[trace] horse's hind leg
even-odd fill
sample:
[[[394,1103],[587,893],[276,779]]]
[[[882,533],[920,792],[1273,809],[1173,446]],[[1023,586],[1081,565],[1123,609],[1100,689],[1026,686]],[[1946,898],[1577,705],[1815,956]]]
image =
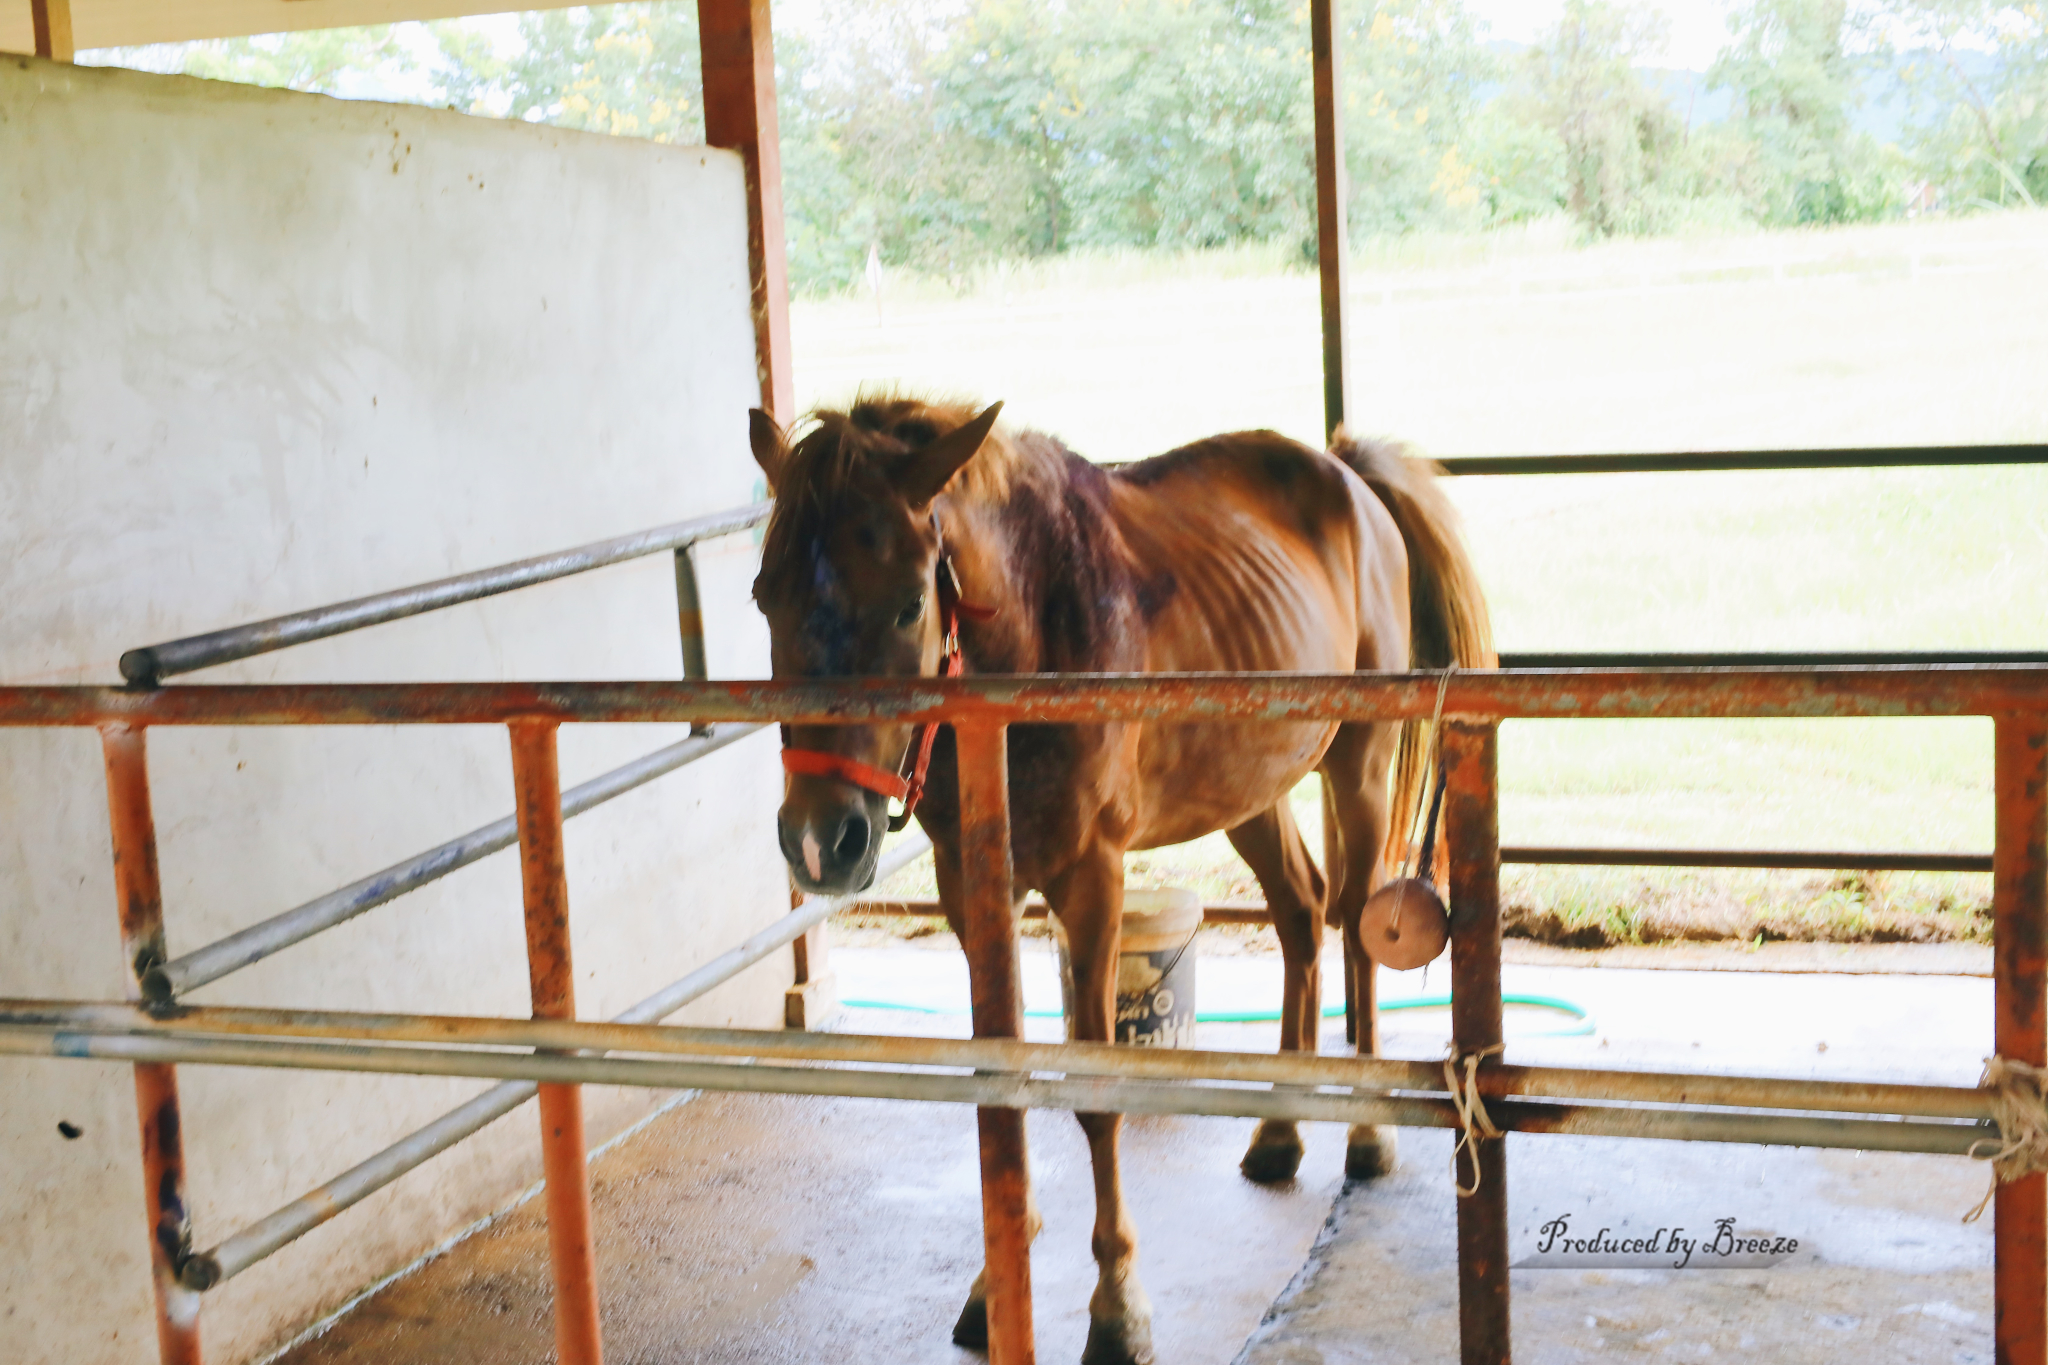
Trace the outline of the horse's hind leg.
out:
[[[1263,889],[1284,959],[1280,1050],[1315,1052],[1320,1028],[1320,971],[1318,959],[1323,929],[1325,882],[1310,856],[1285,798],[1267,811],[1228,831],[1228,837]],[[1270,1118],[1260,1124],[1239,1167],[1247,1178],[1261,1183],[1291,1180],[1298,1170],[1304,1151],[1296,1122]]]
[[[1150,1303],[1136,1275],[1136,1232],[1121,1184],[1119,1154],[1122,1115],[1112,1113],[1076,1113],[1090,1147],[1097,1211],[1090,1244],[1098,1267],[1098,1284],[1089,1302],[1089,1327],[1082,1365],[1149,1365],[1153,1358]],[[1103,848],[1092,852],[1046,887],[1046,897],[1065,933],[1074,977],[1073,1038],[1083,1042],[1108,1042],[1112,1036],[1123,889],[1123,850]]]
[[[1341,727],[1322,764],[1325,805],[1325,862],[1329,876],[1332,919],[1341,926],[1347,966],[1355,985],[1357,1056],[1377,1055],[1379,1040],[1375,965],[1363,952],[1357,925],[1361,910],[1378,881],[1379,863],[1388,838],[1389,806],[1388,776],[1399,732],[1395,725],[1348,724]],[[1395,1130],[1391,1126],[1359,1124],[1350,1129],[1344,1170],[1351,1179],[1369,1179],[1392,1172],[1397,1162]]]
[[[989,1340],[986,1295],[986,1268],[978,1272],[953,1329],[952,1338],[956,1345],[973,1350],[987,1350]],[[956,938],[965,941],[962,913],[962,877],[957,853],[941,843],[934,850],[935,875],[942,909]],[[1026,1171],[1026,1204],[1028,1238],[1034,1241],[1043,1226],[1034,1188]]]

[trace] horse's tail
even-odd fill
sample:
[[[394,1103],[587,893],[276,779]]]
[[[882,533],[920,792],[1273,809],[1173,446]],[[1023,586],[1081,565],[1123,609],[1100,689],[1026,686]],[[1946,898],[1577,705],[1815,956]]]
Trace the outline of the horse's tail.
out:
[[[1410,607],[1410,665],[1416,669],[1493,668],[1498,665],[1484,593],[1459,529],[1457,513],[1437,481],[1438,468],[1393,442],[1355,439],[1340,429],[1332,439],[1331,452],[1362,478],[1389,511],[1402,536],[1408,554]],[[1384,858],[1390,872],[1405,860],[1419,802],[1428,800],[1426,765],[1430,743],[1427,721],[1413,720],[1402,726],[1395,767],[1394,797]]]

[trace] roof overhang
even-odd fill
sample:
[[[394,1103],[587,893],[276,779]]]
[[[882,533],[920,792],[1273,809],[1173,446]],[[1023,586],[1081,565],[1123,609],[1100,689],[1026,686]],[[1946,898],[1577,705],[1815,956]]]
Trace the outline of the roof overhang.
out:
[[[569,7],[573,0],[520,0],[514,5],[501,0],[69,0],[75,48],[81,50],[434,19],[484,13]],[[0,51],[31,53],[35,51],[30,0],[0,0]]]

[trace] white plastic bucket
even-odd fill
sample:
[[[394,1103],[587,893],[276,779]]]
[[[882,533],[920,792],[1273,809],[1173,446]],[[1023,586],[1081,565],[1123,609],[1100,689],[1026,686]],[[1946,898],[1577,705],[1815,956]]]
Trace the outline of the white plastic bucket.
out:
[[[1186,888],[1126,889],[1117,977],[1113,1037],[1116,1044],[1151,1047],[1181,1047],[1193,1044],[1196,1018],[1196,934],[1203,918],[1200,897]],[[1063,937],[1058,942],[1068,1038],[1073,1038],[1073,977]]]

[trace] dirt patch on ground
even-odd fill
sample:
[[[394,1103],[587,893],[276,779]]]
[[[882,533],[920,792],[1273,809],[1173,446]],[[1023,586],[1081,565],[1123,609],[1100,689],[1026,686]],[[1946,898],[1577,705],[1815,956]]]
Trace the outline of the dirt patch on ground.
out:
[[[1502,889],[1504,934],[1554,946],[1584,949],[1694,942],[1913,943],[1989,943],[1991,927],[1988,877],[1893,873],[1802,873],[1726,870],[1524,867],[1505,870]]]

